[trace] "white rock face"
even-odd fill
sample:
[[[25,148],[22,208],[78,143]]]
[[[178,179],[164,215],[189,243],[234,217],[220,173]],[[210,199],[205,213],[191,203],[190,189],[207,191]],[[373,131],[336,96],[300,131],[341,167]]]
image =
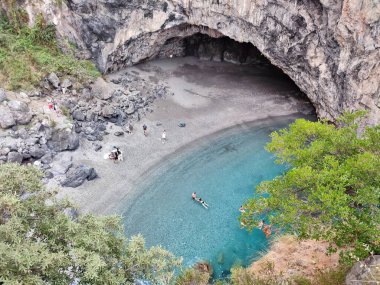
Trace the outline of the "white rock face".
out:
[[[40,0],[40,5],[34,3],[26,7],[31,16],[43,12],[49,20],[56,24],[61,35],[77,43],[84,55],[95,60],[99,68],[104,72],[110,72],[155,57],[166,40],[175,37],[184,37],[200,32],[216,37],[224,35],[240,42],[249,42],[256,46],[272,63],[286,72],[308,96],[315,106],[319,116],[333,120],[344,111],[367,109],[370,113],[369,123],[380,123],[380,2],[371,0],[229,0],[97,0],[71,0],[59,8],[55,7],[52,0]]]

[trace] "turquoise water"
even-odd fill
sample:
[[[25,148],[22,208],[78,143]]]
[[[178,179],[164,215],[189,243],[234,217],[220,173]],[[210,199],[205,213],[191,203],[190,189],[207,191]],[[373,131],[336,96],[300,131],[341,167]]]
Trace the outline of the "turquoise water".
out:
[[[173,155],[144,177],[146,182],[140,185],[138,190],[140,194],[126,208],[124,215],[125,230],[128,236],[140,233],[145,237],[148,246],[161,245],[178,256],[183,256],[185,266],[190,266],[199,261],[206,260],[210,261],[214,269],[214,277],[218,278],[227,275],[231,267],[235,264],[247,265],[259,257],[260,252],[267,248],[268,242],[263,233],[257,229],[250,233],[240,229],[238,209],[246,199],[251,197],[255,190],[255,186],[264,180],[271,179],[285,171],[284,166],[275,165],[273,155],[264,150],[264,146],[269,140],[269,134],[274,130],[285,127],[297,117],[292,116],[266,120],[237,126],[223,131],[201,140]],[[208,210],[192,200],[191,195],[194,191],[211,206]]]

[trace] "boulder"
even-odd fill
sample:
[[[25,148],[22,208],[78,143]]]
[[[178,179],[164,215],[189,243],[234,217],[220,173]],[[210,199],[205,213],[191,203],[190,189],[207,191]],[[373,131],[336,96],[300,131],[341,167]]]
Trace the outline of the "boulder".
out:
[[[116,136],[123,136],[124,134],[124,132],[122,131],[117,131],[113,134]]]
[[[102,149],[102,145],[98,144],[95,144],[94,146],[94,150],[97,152]]]
[[[71,167],[67,173],[66,174],[66,178],[61,184],[62,186],[67,187],[72,187],[74,188],[79,186],[83,184],[85,180],[91,180],[96,178],[97,176],[96,172],[95,172],[94,168],[91,168],[83,164],[80,165]]]
[[[38,159],[42,157],[46,154],[46,152],[43,148],[39,147],[36,145],[32,146],[29,150],[29,154],[34,158]]]
[[[380,255],[375,255],[369,257],[363,261],[357,262],[352,268],[346,276],[345,283],[347,285],[370,284],[378,284],[380,275]]]
[[[59,88],[60,84],[60,81],[58,77],[55,73],[50,73],[47,79],[48,79],[48,80],[54,88],[57,88],[55,89]]]
[[[53,154],[49,152],[47,153],[41,157],[41,162],[45,164],[50,164],[53,160]]]
[[[4,89],[0,88],[0,103],[6,100],[7,99],[7,95]]]
[[[61,85],[62,88],[68,88],[72,86],[73,85],[71,81],[68,79],[64,79]]]
[[[8,153],[8,157],[7,161],[13,163],[21,163],[23,160],[23,155],[17,152],[10,152]]]
[[[107,100],[111,98],[115,90],[115,86],[113,83],[109,83],[104,80],[103,78],[99,77],[98,77],[92,87],[92,90],[95,96],[99,99],[103,100]]]
[[[54,174],[62,175],[66,173],[70,168],[73,165],[72,160],[72,156],[58,155],[57,154],[57,158],[51,165],[51,170],[53,173]]]
[[[21,125],[27,124],[30,122],[33,116],[30,112],[29,106],[24,102],[14,100],[8,102],[8,106],[12,113],[13,117],[15,120],[17,124],[23,124]]]
[[[135,104],[132,102],[130,102],[127,110],[125,111],[127,115],[131,115],[132,114],[136,111]]]
[[[9,109],[13,111],[25,112],[29,111],[29,109],[28,105],[24,102],[19,101],[15,100],[11,100],[13,101],[9,101],[7,105],[8,105]]]
[[[1,149],[0,150],[0,156],[5,156],[10,152],[10,148],[6,147]]]
[[[70,130],[64,129],[58,129],[54,131],[53,132],[51,139],[47,142],[48,147],[55,151],[60,152],[60,151],[69,150],[74,150],[78,148],[79,146],[79,139],[78,135]]]
[[[110,118],[114,115],[114,111],[112,107],[113,106],[107,105],[103,107],[102,110],[102,116],[106,118]]]
[[[0,127],[4,129],[9,128],[15,125],[16,123],[16,122],[11,112],[8,107],[4,106],[0,106]]]
[[[75,110],[72,114],[73,119],[80,121],[84,121],[85,119],[85,115],[82,111],[78,110]]]

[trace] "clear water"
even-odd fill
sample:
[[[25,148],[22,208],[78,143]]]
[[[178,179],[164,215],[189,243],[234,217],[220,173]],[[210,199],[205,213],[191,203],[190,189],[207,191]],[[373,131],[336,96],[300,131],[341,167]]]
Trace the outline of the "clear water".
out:
[[[260,252],[267,248],[268,242],[263,233],[257,229],[250,233],[240,229],[238,208],[254,193],[256,187],[261,181],[271,179],[285,171],[283,166],[276,165],[272,155],[264,150],[264,146],[269,140],[269,134],[274,130],[285,127],[296,118],[292,116],[266,120],[237,126],[213,135],[200,141],[172,156],[152,171],[144,178],[146,182],[140,185],[138,190],[140,195],[127,205],[124,215],[125,230],[128,236],[140,233],[145,237],[148,246],[161,245],[178,256],[183,256],[185,266],[190,266],[199,261],[207,260],[213,265],[214,277],[218,278],[227,275],[234,264],[247,265],[259,257]],[[191,195],[194,191],[211,206],[208,210],[192,200]]]

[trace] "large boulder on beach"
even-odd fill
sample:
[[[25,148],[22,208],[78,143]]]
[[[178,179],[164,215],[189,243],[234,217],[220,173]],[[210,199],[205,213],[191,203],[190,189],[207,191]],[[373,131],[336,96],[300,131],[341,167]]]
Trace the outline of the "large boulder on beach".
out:
[[[72,114],[73,119],[79,121],[84,121],[86,117],[86,116],[83,111],[79,110],[75,110]]]
[[[52,85],[53,87],[57,89],[57,87],[58,89],[60,85],[60,81],[58,77],[55,73],[50,73],[47,79],[48,79],[48,80]]]
[[[60,184],[65,187],[72,187],[74,188],[79,186],[83,184],[85,180],[92,180],[96,178],[97,176],[96,172],[94,169],[87,166],[83,164],[80,165],[71,167],[66,174],[66,179]]]
[[[103,100],[107,100],[111,98],[113,95],[114,91],[115,91],[117,86],[115,84],[107,82],[101,77],[98,77],[97,79],[92,86],[92,91],[96,98]]]
[[[8,157],[7,161],[11,163],[21,163],[23,160],[23,155],[17,152],[10,152],[8,153]]]
[[[76,133],[66,129],[59,129],[54,131],[52,135],[50,140],[48,142],[48,147],[55,151],[60,152],[60,151],[69,150],[74,150],[78,148],[79,146],[79,137]]]
[[[34,146],[31,146],[29,150],[29,155],[30,153],[31,157],[38,159],[42,157],[46,154],[46,150],[45,149],[40,147],[36,145],[32,145]]]
[[[12,115],[15,120],[17,124],[23,125],[28,124],[31,120],[33,116],[30,112],[30,110],[28,104],[24,102],[15,100],[13,100],[8,102],[8,107],[12,113]]]
[[[4,129],[9,128],[15,125],[16,123],[16,122],[9,108],[5,106],[0,106],[0,127]]]

